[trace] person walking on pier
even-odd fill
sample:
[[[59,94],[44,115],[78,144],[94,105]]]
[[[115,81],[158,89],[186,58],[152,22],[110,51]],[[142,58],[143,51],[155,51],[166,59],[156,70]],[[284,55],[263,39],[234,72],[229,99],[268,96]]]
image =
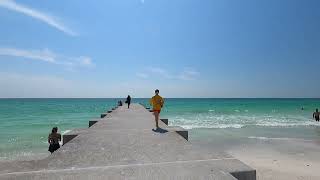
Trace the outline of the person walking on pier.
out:
[[[164,100],[163,99],[159,94],[159,90],[157,90],[159,89],[155,90],[155,96],[154,96],[150,99],[150,103],[153,107],[153,113],[155,117],[156,126],[157,130],[159,127],[158,125],[159,117],[161,110],[164,104]]]
[[[58,128],[56,127],[54,127],[48,137],[48,143],[50,144],[49,147],[48,151],[52,152],[51,153],[52,155],[52,153],[60,148],[59,141],[61,141],[61,135],[62,134],[58,133]]]
[[[126,100],[127,105],[128,103],[128,110],[130,108],[131,100],[131,98],[129,94]]]

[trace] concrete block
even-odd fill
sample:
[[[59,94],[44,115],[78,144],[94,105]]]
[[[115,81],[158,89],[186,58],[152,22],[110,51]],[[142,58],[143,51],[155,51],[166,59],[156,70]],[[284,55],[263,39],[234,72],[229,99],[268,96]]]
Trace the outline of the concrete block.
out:
[[[113,110],[109,110],[108,112],[107,110],[107,113],[111,113],[112,111]]]
[[[168,119],[160,119],[164,124],[168,125]]]
[[[188,141],[188,131],[186,130],[179,130],[175,132],[177,133],[181,136]]]
[[[89,127],[93,126],[93,125],[99,121],[96,120],[90,120],[89,123]]]
[[[252,169],[252,170],[245,171],[231,172],[230,174],[239,180],[256,180],[256,170]]]
[[[63,135],[63,145],[64,145],[73,139],[77,136],[79,135],[76,134],[67,134]]]
[[[102,118],[106,117],[108,113],[102,113],[101,115],[101,119]]]
[[[87,128],[77,128],[79,129],[74,129],[71,131],[62,135],[63,145],[69,142],[77,136],[82,133],[87,131],[89,129]]]
[[[172,132],[173,131],[180,135],[181,136],[186,140],[188,141],[188,130],[185,129],[179,126],[169,126],[167,129],[167,130]]]

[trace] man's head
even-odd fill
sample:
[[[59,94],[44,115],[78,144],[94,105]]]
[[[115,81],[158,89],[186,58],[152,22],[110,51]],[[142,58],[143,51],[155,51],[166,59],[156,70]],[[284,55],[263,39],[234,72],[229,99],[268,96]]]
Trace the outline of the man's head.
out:
[[[318,109],[316,109],[316,112],[318,112]]]
[[[159,90],[157,88],[155,91],[156,96],[157,95],[159,94]]]

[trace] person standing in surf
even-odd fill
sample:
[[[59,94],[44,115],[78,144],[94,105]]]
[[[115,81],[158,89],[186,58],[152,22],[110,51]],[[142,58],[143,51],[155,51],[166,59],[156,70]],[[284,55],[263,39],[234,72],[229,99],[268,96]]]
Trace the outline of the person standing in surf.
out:
[[[162,97],[160,96],[159,95],[159,90],[157,90],[159,89],[155,90],[155,96],[154,96],[150,99],[150,103],[153,107],[153,113],[155,117],[156,126],[157,130],[159,127],[158,123],[159,119],[159,116],[162,108],[164,104],[164,101]]]
[[[52,155],[52,153],[60,148],[60,144],[59,143],[61,140],[61,135],[62,134],[58,133],[58,128],[56,127],[54,127],[48,137],[48,143],[50,144],[49,147],[48,151],[52,152],[51,153]]]
[[[320,121],[320,114],[317,108],[316,110],[313,114],[313,118],[318,122]]]

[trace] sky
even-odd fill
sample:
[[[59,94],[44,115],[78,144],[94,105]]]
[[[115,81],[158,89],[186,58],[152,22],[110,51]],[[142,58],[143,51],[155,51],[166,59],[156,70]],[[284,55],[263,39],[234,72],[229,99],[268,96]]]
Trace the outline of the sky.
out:
[[[93,0],[89,1],[67,0],[44,0],[40,1],[24,0],[0,0],[0,98],[95,98],[124,97],[129,94],[133,97],[151,97],[156,89],[160,89],[160,94],[165,97],[216,98],[284,98],[297,97],[320,98],[320,0],[158,0]]]

